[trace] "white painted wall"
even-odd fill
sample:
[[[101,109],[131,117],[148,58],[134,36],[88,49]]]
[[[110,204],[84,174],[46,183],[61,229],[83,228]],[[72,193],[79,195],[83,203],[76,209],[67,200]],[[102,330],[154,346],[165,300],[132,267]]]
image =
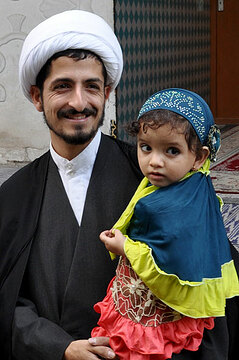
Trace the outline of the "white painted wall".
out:
[[[113,0],[0,0],[0,164],[5,164],[9,162],[27,162],[33,160],[47,150],[49,146],[49,133],[47,128],[43,121],[42,114],[37,112],[32,104],[23,96],[18,79],[18,63],[20,54],[24,39],[31,29],[48,17],[62,11],[73,9],[80,9],[90,11],[101,16],[113,27]],[[102,129],[105,133],[109,133],[110,125],[110,120],[115,120],[115,97],[113,93],[107,103],[106,110],[105,123]]]

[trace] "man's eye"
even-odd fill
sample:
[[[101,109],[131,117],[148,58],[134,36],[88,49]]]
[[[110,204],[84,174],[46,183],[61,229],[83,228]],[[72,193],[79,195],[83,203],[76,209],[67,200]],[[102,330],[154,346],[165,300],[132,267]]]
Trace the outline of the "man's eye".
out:
[[[100,90],[100,88],[98,84],[91,83],[93,84],[89,84],[88,87],[89,88],[95,90]]]
[[[144,144],[140,146],[141,150],[145,152],[147,152],[151,151],[151,147],[149,145],[145,144]]]
[[[176,155],[180,153],[180,152],[177,148],[173,147],[172,147],[168,149],[167,152],[168,153],[172,155]]]
[[[62,84],[58,84],[53,88],[56,90],[60,89],[64,89],[69,88],[69,84],[65,83],[60,83]]]

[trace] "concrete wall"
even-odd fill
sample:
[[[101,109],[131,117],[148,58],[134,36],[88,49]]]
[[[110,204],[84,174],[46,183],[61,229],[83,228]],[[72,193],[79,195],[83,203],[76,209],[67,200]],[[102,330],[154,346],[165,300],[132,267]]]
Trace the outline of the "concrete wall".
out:
[[[24,39],[30,30],[45,19],[59,12],[72,9],[80,9],[90,11],[101,16],[113,27],[113,0],[23,0],[0,0],[0,164],[5,164],[9,162],[27,162],[32,160],[47,150],[49,146],[49,137],[48,130],[43,121],[42,114],[37,112],[34,107],[23,95],[20,88],[18,78],[18,63],[20,54]],[[112,93],[106,107],[106,117],[103,129],[104,133],[109,133],[110,129],[110,121],[115,121],[115,95]]]

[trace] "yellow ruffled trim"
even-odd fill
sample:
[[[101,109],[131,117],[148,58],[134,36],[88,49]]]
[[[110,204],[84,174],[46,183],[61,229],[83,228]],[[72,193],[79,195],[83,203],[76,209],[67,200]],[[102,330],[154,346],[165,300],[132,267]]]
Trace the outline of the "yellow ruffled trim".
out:
[[[163,302],[180,313],[193,318],[199,318],[225,316],[225,308],[226,298],[230,298],[239,295],[239,283],[233,260],[227,263],[222,266],[222,277],[213,279],[205,279],[201,282],[194,282],[184,281],[180,279],[174,274],[168,274],[159,268],[155,262],[152,255],[152,250],[145,243],[135,242],[126,235],[125,248],[125,253],[130,262],[133,269],[154,294]]]

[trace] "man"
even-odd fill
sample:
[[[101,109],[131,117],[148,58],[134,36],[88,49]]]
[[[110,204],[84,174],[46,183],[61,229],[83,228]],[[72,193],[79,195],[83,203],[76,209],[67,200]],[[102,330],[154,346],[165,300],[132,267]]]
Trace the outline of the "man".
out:
[[[1,288],[0,306],[1,358],[32,359],[86,359],[114,358],[114,354],[108,346],[108,339],[99,339],[96,345],[92,345],[86,340],[98,320],[92,306],[104,296],[109,281],[114,274],[115,266],[99,240],[99,233],[105,228],[113,225],[131,197],[141,178],[134,148],[102,134],[99,129],[103,121],[105,103],[111,91],[116,87],[121,75],[123,62],[121,48],[113,32],[103,19],[91,13],[75,10],[56,15],[37,26],[27,37],[23,46],[19,65],[20,81],[24,93],[33,103],[37,110],[43,114],[50,131],[51,141],[50,151],[16,174],[2,186],[0,194],[1,212]]]
[[[43,115],[50,132],[51,140],[50,151],[21,170],[2,185],[0,193],[0,333],[1,355],[2,359],[67,360],[87,360],[116,358],[106,337],[87,340],[97,321],[97,316],[92,306],[104,297],[108,283],[114,274],[115,266],[98,238],[101,231],[112,226],[126,206],[141,178],[135,159],[133,148],[100,133],[99,128],[103,121],[104,105],[111,91],[116,87],[122,73],[122,54],[117,39],[108,25],[98,16],[82,11],[74,10],[53,16],[33,29],[24,42],[20,60],[20,81],[25,95]],[[175,359],[228,359],[229,335],[225,318],[213,331],[205,334],[205,339],[199,352],[175,355]],[[220,355],[218,341],[223,349],[223,356]]]

